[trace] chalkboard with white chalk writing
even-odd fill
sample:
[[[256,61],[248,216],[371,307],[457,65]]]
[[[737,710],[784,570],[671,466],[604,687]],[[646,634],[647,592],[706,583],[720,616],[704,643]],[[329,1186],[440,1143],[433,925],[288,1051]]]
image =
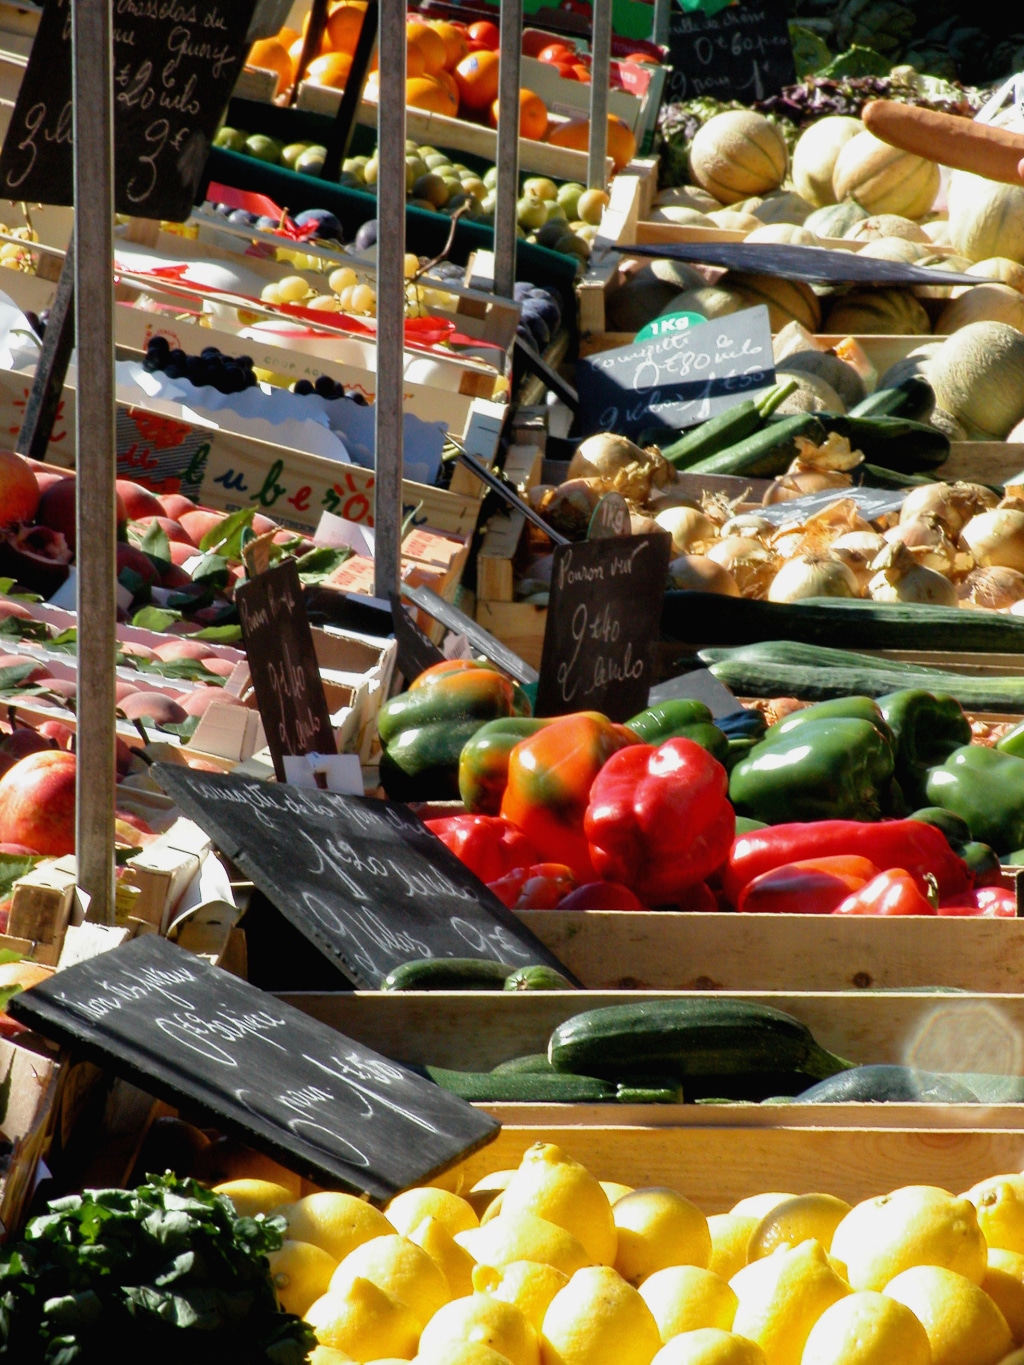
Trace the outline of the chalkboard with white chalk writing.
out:
[[[711,15],[699,9],[684,11],[672,5],[668,60],[670,69],[664,98],[666,102],[681,102],[705,97],[748,104],[775,94],[797,80],[784,0],[741,0]]]

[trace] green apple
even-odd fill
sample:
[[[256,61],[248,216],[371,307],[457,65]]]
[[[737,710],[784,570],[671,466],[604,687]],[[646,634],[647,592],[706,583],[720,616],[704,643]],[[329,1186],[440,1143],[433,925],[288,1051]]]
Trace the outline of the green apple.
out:
[[[489,190],[485,197],[481,201],[480,205],[481,209],[485,214],[492,215],[495,211],[497,199],[494,190]]]
[[[248,134],[243,131],[225,125],[217,133],[214,138],[214,145],[220,148],[238,152],[245,152]]]
[[[496,166],[489,166],[482,178],[485,184],[490,189],[495,189],[497,184],[498,174]]]
[[[462,178],[461,184],[464,191],[480,202],[488,195],[488,188],[480,178],[470,175]]]
[[[368,158],[347,158],[343,161],[341,169],[343,173],[350,175],[356,183],[362,183],[363,177],[363,171]]]
[[[570,221],[578,217],[578,205],[580,197],[585,191],[585,187],[577,182],[568,182],[559,188],[556,197],[558,202],[565,210],[567,217]]]
[[[321,145],[313,145],[308,147],[298,158],[293,168],[300,173],[317,176],[321,173],[326,156],[326,148]]]
[[[586,191],[580,196],[577,207],[578,217],[590,225],[599,225],[603,211],[609,202],[609,195],[601,189],[591,189]]]
[[[375,155],[368,160],[363,169],[364,173],[363,177],[365,185],[370,186],[376,186],[378,175],[378,168],[379,164]]]
[[[566,232],[554,245],[554,249],[565,254],[573,254],[583,261],[589,260],[590,252],[590,247],[588,243],[571,232]]]
[[[450,159],[445,155],[439,152],[432,152],[422,156],[423,161],[426,169],[433,170],[439,170],[447,167],[451,167]]]
[[[435,208],[443,208],[449,201],[451,192],[449,187],[441,177],[433,172],[428,171],[418,177],[410,188],[413,197],[419,200],[425,200],[431,203]]]
[[[534,230],[544,225],[547,220],[547,207],[541,199],[525,194],[517,203],[517,221],[523,229]]]
[[[547,215],[546,222],[555,222],[568,223],[568,218],[565,209],[555,199],[543,200]]]
[[[534,177],[526,179],[521,190],[524,195],[531,195],[541,200],[556,199],[558,191],[556,184],[550,179],[545,177]]]
[[[297,161],[308,149],[310,144],[302,142],[289,144],[282,148],[280,158],[281,164],[290,169],[294,169]]]
[[[279,164],[281,160],[282,147],[280,143],[274,139],[262,134],[253,134],[245,139],[244,149],[248,155],[270,164]]]

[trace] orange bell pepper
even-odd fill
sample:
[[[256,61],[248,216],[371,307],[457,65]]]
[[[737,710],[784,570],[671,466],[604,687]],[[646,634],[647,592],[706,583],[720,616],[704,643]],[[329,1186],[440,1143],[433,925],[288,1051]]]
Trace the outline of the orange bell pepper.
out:
[[[894,867],[883,872],[842,901],[832,913],[839,915],[880,915],[884,916],[933,915],[937,913],[936,904],[929,900],[920,892],[914,879],[908,871]]]

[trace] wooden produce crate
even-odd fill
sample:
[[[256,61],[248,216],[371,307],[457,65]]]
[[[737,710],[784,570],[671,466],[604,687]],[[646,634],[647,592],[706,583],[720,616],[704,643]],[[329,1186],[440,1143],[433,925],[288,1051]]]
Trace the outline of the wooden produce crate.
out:
[[[69,1066],[48,1052],[34,1050],[6,1038],[0,1038],[0,1094],[4,1098],[0,1110],[0,1128],[14,1146],[0,1167],[0,1240],[12,1235],[20,1229],[27,1204],[35,1185],[38,1162],[46,1156],[59,1117],[61,1093]]]

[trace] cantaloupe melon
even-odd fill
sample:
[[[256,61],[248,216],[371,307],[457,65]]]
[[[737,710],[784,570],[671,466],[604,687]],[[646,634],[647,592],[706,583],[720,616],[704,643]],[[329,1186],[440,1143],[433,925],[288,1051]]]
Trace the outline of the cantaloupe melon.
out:
[[[815,206],[796,192],[779,191],[764,198],[760,204],[749,209],[752,214],[766,224],[776,224],[780,223],[802,225],[814,210]]]
[[[965,273],[978,276],[987,280],[995,280],[1024,293],[1024,265],[1005,257],[992,257],[970,264],[966,269]],[[957,286],[957,293],[971,286]]]
[[[866,395],[865,384],[856,370],[833,353],[814,350],[804,350],[790,355],[776,364],[776,371],[782,370],[791,375],[799,373],[812,375],[828,384],[840,398],[847,409],[862,401]]]
[[[864,129],[860,119],[848,116],[834,115],[819,120],[806,129],[799,137],[793,153],[791,177],[795,189],[799,195],[819,207],[836,203],[836,197],[833,186],[833,173],[836,160],[844,145]]]
[[[945,246],[950,244],[950,232],[948,218],[942,217],[923,222],[922,229],[933,244]]]
[[[747,233],[762,226],[761,221],[752,214],[726,209],[722,209],[709,216],[716,226],[727,230]]]
[[[715,222],[707,214],[696,209],[670,205],[654,207],[650,213],[650,221],[671,223],[680,226],[698,226],[711,229],[716,227]]]
[[[950,336],[928,363],[928,378],[934,389],[938,406],[951,414],[964,428],[971,440],[1003,440],[1024,414],[1024,334],[1006,323],[982,321],[968,324]]]
[[[690,147],[690,165],[691,179],[727,205],[778,188],[784,179],[788,164],[787,148],[781,132],[764,116],[748,110],[726,111],[709,119],[697,132]]]
[[[944,273],[965,273],[970,264],[965,258],[950,254],[935,253],[924,255],[914,263],[926,269]],[[912,292],[919,300],[942,300],[955,297],[957,293],[972,286],[957,286],[937,284],[933,285],[912,285]]]
[[[844,413],[846,408],[840,395],[827,381],[818,375],[807,372],[788,361],[776,367],[777,381],[795,380],[797,388],[785,398],[776,410],[779,415],[790,415],[819,412]]]
[[[636,333],[653,317],[659,314],[678,291],[678,286],[670,281],[663,281],[645,272],[627,280],[607,296],[606,313],[607,329],[611,331]]]
[[[672,284],[679,290],[704,287],[706,279],[697,268],[684,262],[668,258],[654,258],[639,274],[643,276],[648,275],[664,282]]]
[[[748,243],[764,242],[813,246],[822,246],[821,240],[801,226],[787,223],[771,223],[749,232],[744,240]]]
[[[927,379],[931,360],[936,356],[944,343],[937,341],[926,343],[916,348],[891,366],[878,378],[877,388],[896,387],[910,377],[917,377]]]
[[[869,214],[852,199],[818,209],[805,220],[804,226],[823,239],[842,239],[850,228],[857,222],[866,218]]]
[[[688,311],[698,313],[706,319],[721,317],[738,311],[746,305],[738,295],[716,286],[706,285],[700,287],[684,291],[675,296],[664,310],[666,312],[679,312]]]
[[[849,335],[873,334],[896,335],[927,335],[931,330],[930,321],[927,313],[910,291],[897,288],[853,289],[835,301],[828,313],[826,329],[830,334]]]
[[[951,176],[949,188],[949,211],[950,243],[958,253],[974,261],[997,256],[1024,263],[1024,186],[1006,185],[964,172],[957,171]]]
[[[867,242],[860,252],[860,256],[872,259],[878,259],[911,264],[918,263],[929,256],[932,252],[931,244],[924,244],[897,237],[882,237]]]
[[[856,223],[844,234],[846,239],[869,242],[880,239],[895,238],[920,243],[931,244],[930,239],[921,226],[910,219],[896,214],[874,214]]]
[[[935,330],[937,334],[953,333],[971,322],[994,321],[1009,324],[1024,333],[1024,295],[1005,284],[981,284],[965,291],[946,305],[936,322]]]
[[[668,187],[660,190],[655,197],[654,202],[656,206],[666,206],[670,205],[693,208],[705,213],[709,213],[722,207],[722,203],[701,187],[693,185]]]
[[[726,290],[741,300],[744,308],[762,304],[768,307],[772,332],[778,332],[791,321],[797,321],[810,332],[815,333],[821,330],[821,307],[818,299],[808,284],[779,277],[730,271],[718,282],[718,287]]]
[[[924,217],[931,209],[940,185],[940,172],[935,163],[888,145],[866,130],[851,139],[840,151],[834,168],[833,186],[837,201],[852,197],[870,214],[894,214],[913,219]]]

